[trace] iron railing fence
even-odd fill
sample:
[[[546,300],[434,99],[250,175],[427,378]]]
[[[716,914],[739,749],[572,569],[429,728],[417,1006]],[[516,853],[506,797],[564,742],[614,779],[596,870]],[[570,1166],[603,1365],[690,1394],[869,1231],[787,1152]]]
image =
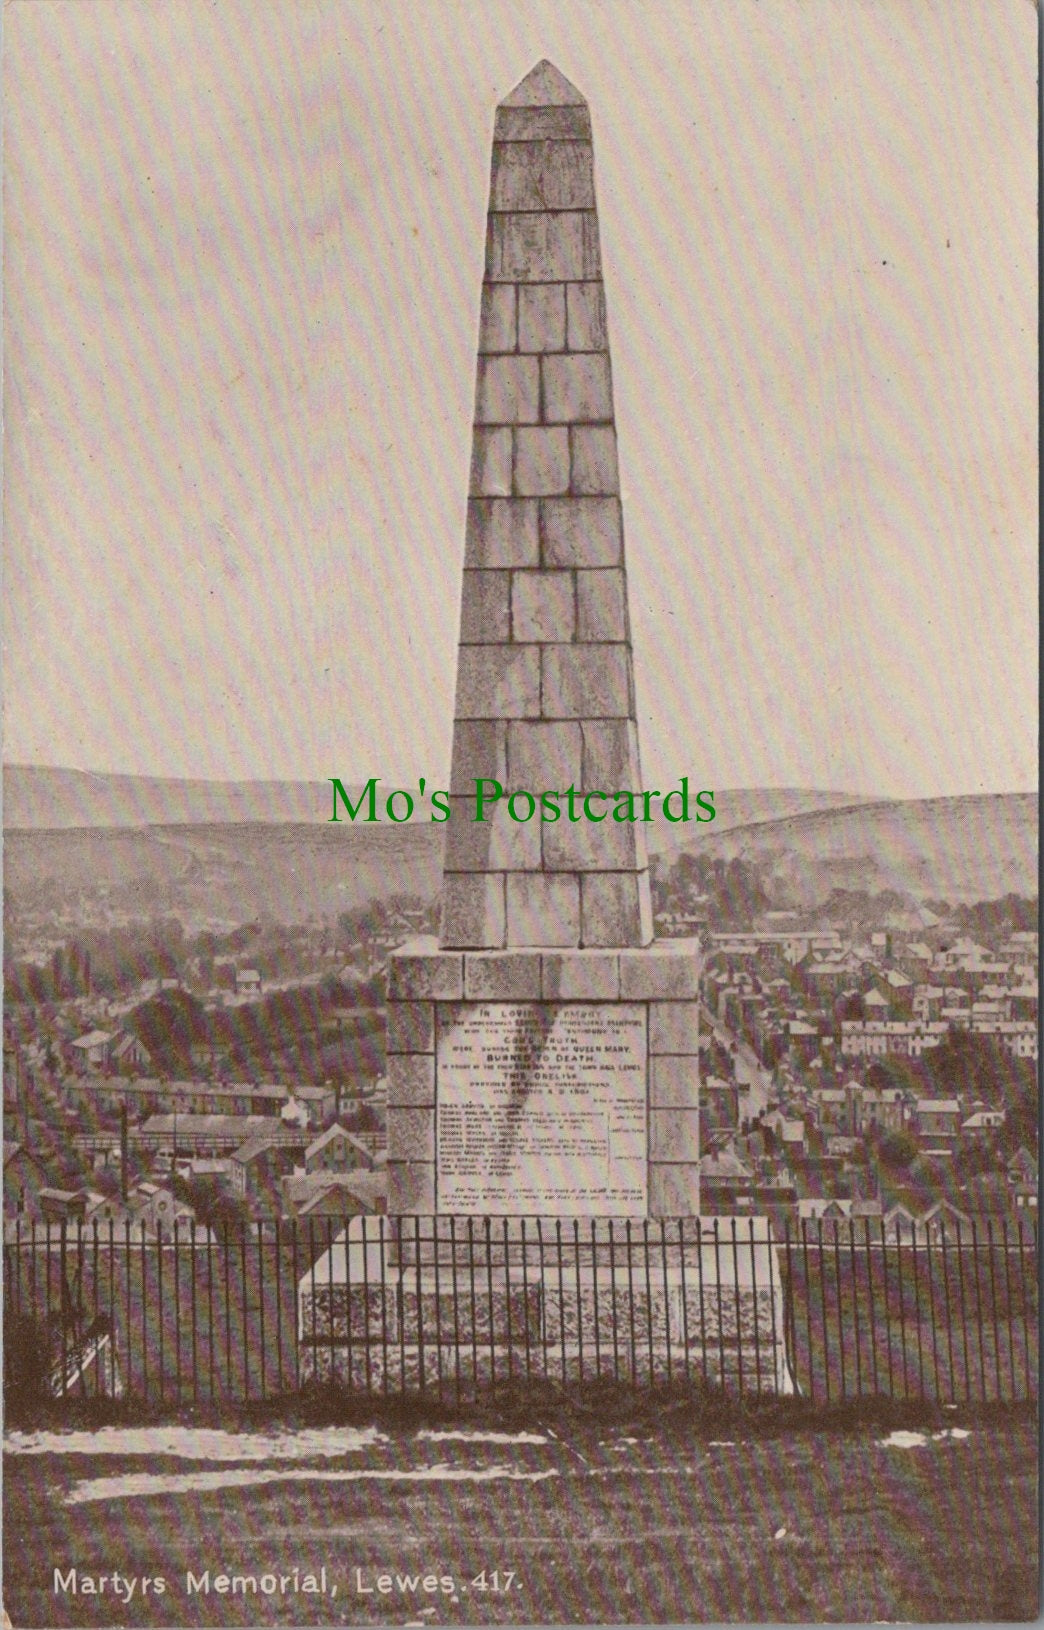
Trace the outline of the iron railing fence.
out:
[[[149,1234],[128,1224],[12,1224],[4,1243],[5,1388],[24,1380],[28,1341],[55,1397],[78,1398],[117,1393],[157,1405],[262,1401],[330,1381],[373,1395],[422,1392],[446,1400],[521,1381],[613,1379],[641,1386],[681,1379],[751,1393],[793,1390],[824,1405],[870,1394],[950,1403],[1036,1399],[1038,1359],[1038,1239],[1035,1225],[1001,1220],[909,1231],[886,1229],[880,1220],[801,1222],[769,1235],[766,1223],[732,1217],[641,1222],[367,1217],[332,1216],[214,1232],[194,1223]]]

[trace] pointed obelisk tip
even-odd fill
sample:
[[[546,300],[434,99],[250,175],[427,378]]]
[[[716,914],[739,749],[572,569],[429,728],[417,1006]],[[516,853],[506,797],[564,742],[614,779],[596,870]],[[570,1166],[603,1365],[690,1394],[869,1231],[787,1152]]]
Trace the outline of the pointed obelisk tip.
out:
[[[532,107],[587,106],[585,98],[549,60],[543,58],[515,87],[499,105],[503,107]]]

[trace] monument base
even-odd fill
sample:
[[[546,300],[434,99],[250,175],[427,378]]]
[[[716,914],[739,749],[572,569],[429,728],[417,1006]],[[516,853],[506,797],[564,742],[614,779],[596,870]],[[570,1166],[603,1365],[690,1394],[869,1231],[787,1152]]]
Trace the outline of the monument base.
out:
[[[616,1222],[593,1252],[577,1247],[572,1229],[544,1221],[542,1244],[516,1230],[506,1249],[496,1250],[496,1233],[473,1219],[458,1219],[461,1236],[448,1249],[404,1253],[400,1244],[413,1230],[387,1225],[367,1241],[365,1219],[352,1219],[345,1233],[299,1282],[301,1379],[377,1392],[449,1387],[458,1391],[522,1380],[577,1382],[601,1378],[642,1385],[682,1380],[749,1393],[794,1391],[786,1356],[784,1288],[767,1218],[680,1225],[676,1232],[640,1223],[629,1227]]]
[[[663,941],[642,949],[466,951],[441,950],[432,938],[405,944],[389,958],[387,1067],[388,1209],[390,1216],[436,1215],[651,1218],[693,1217],[699,1212],[698,941]]]

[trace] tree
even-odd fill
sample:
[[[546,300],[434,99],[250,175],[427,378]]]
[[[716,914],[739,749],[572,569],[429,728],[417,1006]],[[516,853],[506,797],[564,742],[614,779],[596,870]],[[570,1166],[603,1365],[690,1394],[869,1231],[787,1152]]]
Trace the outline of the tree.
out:
[[[144,1044],[159,1070],[174,1075],[190,1072],[192,1067],[192,1047],[209,1039],[209,1029],[205,1012],[198,999],[186,991],[178,989],[163,992],[141,1004],[129,1015],[128,1025]]]
[[[343,1123],[347,1130],[355,1132],[366,1131],[376,1131],[380,1129],[383,1123],[379,1113],[373,1104],[368,1102],[361,1102],[352,1114],[346,1117]]]
[[[175,1173],[171,1185],[174,1195],[190,1206],[198,1222],[218,1233],[225,1229],[237,1231],[250,1221],[250,1213],[245,1201],[210,1179],[199,1177],[185,1178]]]
[[[877,1156],[882,1165],[893,1171],[902,1171],[908,1169],[918,1157],[920,1150],[918,1139],[911,1131],[899,1129],[884,1134],[877,1142]]]
[[[935,1090],[939,1096],[978,1099],[995,1106],[1002,1105],[1009,1094],[1009,1084],[1017,1074],[1016,1066],[1022,1061],[1010,1059],[989,1036],[951,1028],[941,1044],[926,1055],[925,1062]]]

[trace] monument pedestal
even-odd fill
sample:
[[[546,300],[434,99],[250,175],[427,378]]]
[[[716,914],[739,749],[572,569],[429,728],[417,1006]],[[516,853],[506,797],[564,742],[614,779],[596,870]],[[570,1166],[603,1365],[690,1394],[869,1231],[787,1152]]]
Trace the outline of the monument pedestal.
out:
[[[434,939],[417,939],[395,952],[389,962],[387,1067],[388,1207],[390,1215],[636,1219],[695,1216],[699,1209],[698,1007],[699,947],[695,941],[667,941],[641,949],[454,951],[439,948]]]
[[[784,1291],[769,1225],[765,1219],[589,1224],[532,1218],[490,1223],[489,1219],[355,1219],[300,1283],[301,1379],[376,1392],[418,1388],[462,1390],[511,1381],[584,1382],[598,1377],[639,1384],[682,1379],[761,1393],[794,1390],[786,1357]]]

